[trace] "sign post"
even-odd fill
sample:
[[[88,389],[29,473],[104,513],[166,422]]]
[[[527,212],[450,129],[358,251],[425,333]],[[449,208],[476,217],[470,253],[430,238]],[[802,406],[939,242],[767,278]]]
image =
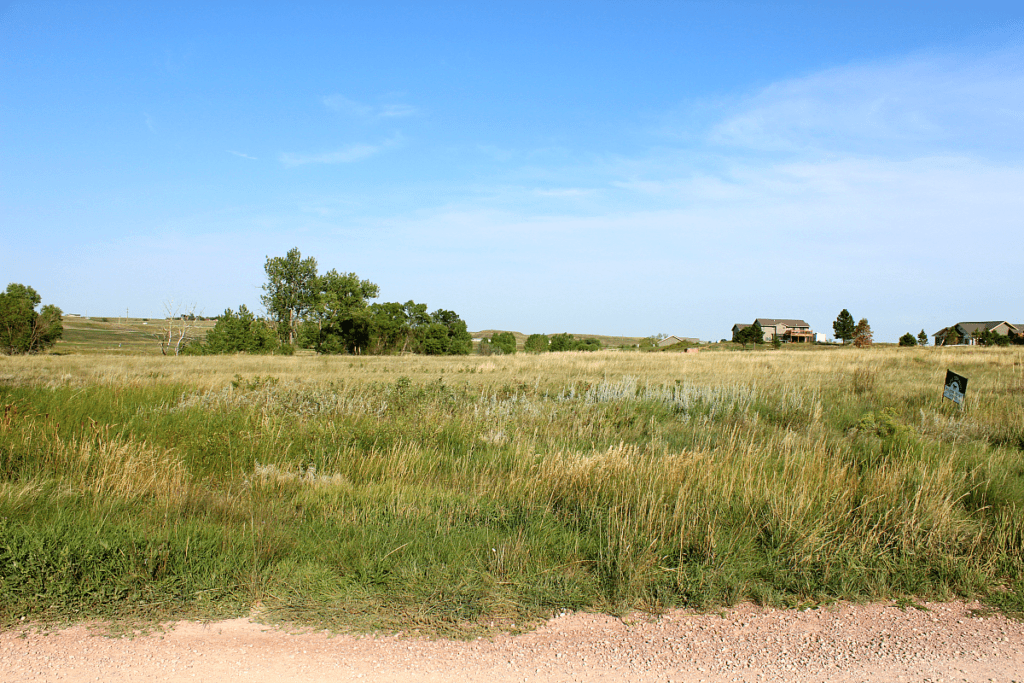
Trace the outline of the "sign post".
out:
[[[963,402],[967,386],[968,379],[947,369],[943,397],[948,399],[963,407]]]

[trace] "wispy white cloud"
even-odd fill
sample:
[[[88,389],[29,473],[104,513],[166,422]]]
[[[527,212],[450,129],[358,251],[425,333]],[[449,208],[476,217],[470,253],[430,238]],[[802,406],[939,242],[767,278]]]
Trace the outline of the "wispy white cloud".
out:
[[[225,150],[229,153],[244,159],[251,160],[258,160],[257,158],[244,153],[232,150]]]
[[[401,103],[387,103],[375,106],[356,101],[339,94],[323,97],[323,104],[330,110],[358,118],[370,119],[377,118],[399,118],[412,116],[419,113],[419,109],[412,105]]]
[[[956,56],[918,56],[888,63],[861,64],[832,69],[798,78],[777,82],[728,106],[722,119],[711,126],[708,142],[734,148],[764,151],[833,151],[887,154],[930,153],[978,148],[988,149],[1012,147],[1016,153],[1024,150],[1024,61],[1024,50],[1013,49],[980,57]]]
[[[379,107],[377,111],[377,115],[382,118],[397,118],[411,116],[415,115],[419,113],[419,109],[411,105],[403,104],[390,104]]]
[[[323,104],[330,110],[359,117],[370,117],[373,113],[373,108],[365,104],[350,99],[338,94],[323,97]]]
[[[397,135],[378,144],[357,143],[332,151],[307,154],[292,153],[286,152],[280,154],[279,159],[286,167],[291,167],[310,164],[326,164],[331,165],[357,162],[371,157],[387,149],[398,146],[401,142],[401,137]]]
[[[564,198],[568,199],[586,197],[594,195],[597,191],[592,188],[540,188],[534,190],[534,194],[541,197],[558,198]]]

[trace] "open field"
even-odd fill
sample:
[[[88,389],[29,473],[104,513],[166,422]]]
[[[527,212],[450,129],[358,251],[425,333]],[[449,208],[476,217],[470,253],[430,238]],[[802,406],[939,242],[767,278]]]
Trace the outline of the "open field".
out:
[[[161,355],[160,337],[166,338],[169,320],[165,319],[155,319],[103,317],[91,318],[72,316],[63,318],[64,333],[54,349],[54,353],[96,353],[126,355],[131,354]],[[203,340],[207,332],[215,325],[215,321],[194,321],[193,335]],[[175,321],[176,326],[180,323]]]
[[[1024,534],[1024,353],[1018,349],[822,349],[817,352],[758,351],[687,354],[615,352],[472,357],[175,357],[106,354],[0,357],[0,625],[20,619],[217,617],[244,614],[343,628],[457,634],[520,628],[562,609],[619,612],[686,606],[706,608],[748,600],[767,606],[798,606],[838,600],[980,598],[1014,612],[1022,607]],[[964,411],[939,398],[946,367],[971,378]]]

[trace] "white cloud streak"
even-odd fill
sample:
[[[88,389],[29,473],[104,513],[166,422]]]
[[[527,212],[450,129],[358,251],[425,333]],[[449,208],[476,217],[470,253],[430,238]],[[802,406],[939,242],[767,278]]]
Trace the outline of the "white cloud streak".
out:
[[[357,118],[370,119],[387,119],[409,117],[419,113],[419,109],[411,105],[400,103],[389,103],[377,106],[370,105],[353,100],[339,94],[335,94],[323,98],[323,104],[330,110]]]
[[[709,143],[738,149],[793,152],[819,151],[892,154],[962,150],[966,148],[1011,148],[1018,154],[1024,149],[1024,50],[1014,49],[978,58],[959,56],[921,56],[891,63],[848,66],[776,83],[734,104],[731,111],[710,129]]]
[[[240,152],[232,150],[226,150],[228,153],[244,159],[251,160],[255,161],[258,160],[256,157]]]
[[[284,166],[291,167],[313,164],[324,164],[328,165],[352,163],[364,160],[376,155],[385,150],[398,146],[401,142],[400,136],[395,136],[377,144],[356,143],[339,149],[326,152],[304,154],[284,152],[280,154],[279,159]]]

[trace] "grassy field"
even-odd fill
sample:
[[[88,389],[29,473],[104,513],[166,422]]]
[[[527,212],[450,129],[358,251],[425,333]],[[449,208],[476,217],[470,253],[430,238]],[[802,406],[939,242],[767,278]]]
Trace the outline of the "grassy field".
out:
[[[495,629],[516,629],[563,608],[621,612],[685,605],[708,608],[744,600],[790,607],[829,601],[977,596],[1014,613],[1024,604],[1024,353],[1019,349],[785,349],[689,354],[603,351],[492,357],[182,357],[101,353],[0,358],[0,625],[28,619],[212,617],[247,613],[337,628],[467,635]],[[971,378],[964,410],[939,397],[947,367]]]
[[[77,353],[75,354],[161,355],[161,337],[166,341],[169,319],[119,318],[66,316],[63,320],[64,334],[52,351],[57,354]],[[215,325],[215,321],[192,321],[191,336],[204,340],[207,332]],[[180,322],[174,321],[176,331]]]

